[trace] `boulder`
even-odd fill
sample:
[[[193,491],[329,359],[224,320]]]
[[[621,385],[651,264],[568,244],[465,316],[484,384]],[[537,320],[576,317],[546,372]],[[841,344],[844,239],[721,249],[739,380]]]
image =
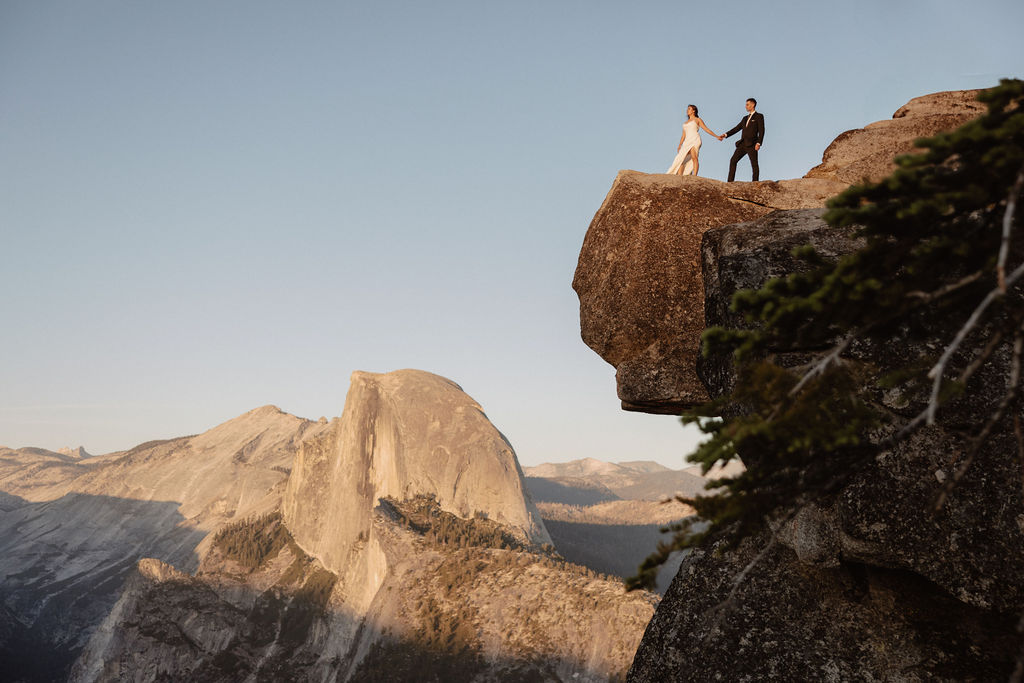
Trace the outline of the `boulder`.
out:
[[[914,143],[917,139],[954,129],[986,112],[985,105],[976,100],[979,90],[940,92],[914,98],[894,113],[892,118],[867,125],[863,128],[847,131],[838,136],[824,152],[821,164],[811,169],[804,177],[838,181],[849,184],[867,181],[877,182],[888,176],[897,168],[893,160],[896,156],[920,151]]]
[[[753,220],[778,208],[802,208],[822,206],[827,198],[845,187],[837,182],[814,180],[749,183],[729,183],[693,176],[652,175],[622,170],[588,229],[572,285],[579,296],[582,339],[616,369],[618,393],[623,409],[657,413],[678,414],[683,407],[704,401],[708,396],[696,373],[693,362],[704,326],[703,299],[699,246],[704,230],[728,224]]]

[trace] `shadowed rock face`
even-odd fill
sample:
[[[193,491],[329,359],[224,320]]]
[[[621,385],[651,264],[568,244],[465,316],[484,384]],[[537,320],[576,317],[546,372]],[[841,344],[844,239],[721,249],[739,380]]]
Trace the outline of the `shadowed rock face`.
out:
[[[1019,643],[1014,636],[1015,614],[989,612],[959,601],[914,573],[847,562],[833,569],[800,563],[791,549],[779,545],[760,559],[757,570],[748,575],[733,604],[723,607],[733,581],[763,545],[744,544],[739,551],[695,553],[682,566],[645,633],[627,678],[630,683],[662,683],[666,681],[985,681],[1007,681]]]
[[[1024,502],[1013,425],[1003,422],[986,445],[984,457],[966,475],[939,512],[933,506],[946,478],[965,449],[983,407],[955,398],[944,407],[944,423],[926,427],[880,456],[833,497],[804,508],[779,531],[778,543],[752,568],[746,566],[770,541],[768,533],[749,539],[737,549],[695,553],[682,567],[648,627],[628,678],[635,683],[671,680],[763,680],[1007,680],[1022,642],[1016,628],[1024,603]],[[857,247],[848,230],[828,227],[814,211],[780,211],[748,224],[731,225],[707,231],[702,247],[708,323],[737,324],[727,305],[738,288],[756,288],[770,278],[804,267],[791,256],[792,247],[810,242],[828,259]],[[941,344],[922,324],[917,331],[897,329],[882,343],[861,342],[846,361],[870,366],[897,353],[908,361]],[[702,358],[700,371],[713,397],[730,390],[734,379],[729,358]],[[975,378],[980,395],[1002,394],[1010,359],[995,355]],[[878,392],[867,397],[880,409],[909,419],[923,408],[921,396],[894,396]],[[779,364],[795,365],[803,355],[799,349],[778,354]],[[726,605],[730,590],[742,573],[742,586]],[[758,466],[756,452],[743,457],[752,470]]]
[[[893,157],[913,150],[913,140],[957,127],[984,112],[982,105],[974,101],[977,91],[936,93],[912,100],[888,120],[840,135],[825,152],[823,162],[799,180],[724,183],[712,179],[621,171],[586,233],[573,283],[580,300],[581,335],[585,343],[616,369],[617,393],[624,409],[677,415],[682,409],[707,401],[708,395],[694,368],[705,323],[700,244],[706,230],[730,224],[753,221],[775,210],[823,208],[826,200],[864,178],[881,179],[894,169]]]
[[[755,221],[725,226],[707,232],[702,243],[702,274],[705,285],[704,317],[706,326],[749,327],[742,317],[730,310],[732,297],[738,290],[759,288],[769,279],[808,269],[807,263],[793,256],[792,251],[799,246],[812,245],[823,260],[834,261],[863,243],[852,237],[852,229],[838,230],[829,227],[822,219],[823,208],[773,212]],[[731,357],[699,355],[696,360],[697,372],[706,386],[712,387],[714,397],[732,389],[733,379]]]
[[[354,372],[342,417],[332,422],[323,434],[304,443],[296,456],[283,506],[286,523],[300,546],[342,577],[347,585],[363,585],[358,594],[373,596],[386,569],[371,530],[372,511],[380,498],[408,499],[418,495],[434,495],[442,509],[465,519],[479,512],[510,529],[524,541],[537,544],[551,543],[538,513],[525,492],[522,474],[511,446],[483,414],[481,407],[452,382],[426,371],[405,370],[384,374]]]

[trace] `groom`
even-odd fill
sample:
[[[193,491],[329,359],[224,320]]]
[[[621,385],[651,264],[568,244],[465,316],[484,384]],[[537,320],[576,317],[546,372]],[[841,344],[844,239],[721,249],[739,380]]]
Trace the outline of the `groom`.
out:
[[[757,102],[753,97],[746,100],[745,106],[748,113],[737,125],[726,133],[724,137],[728,137],[742,130],[741,138],[736,144],[736,150],[730,161],[728,182],[734,182],[737,164],[744,156],[749,155],[752,169],[752,181],[759,181],[758,152],[764,137],[764,119],[763,115],[755,111]]]

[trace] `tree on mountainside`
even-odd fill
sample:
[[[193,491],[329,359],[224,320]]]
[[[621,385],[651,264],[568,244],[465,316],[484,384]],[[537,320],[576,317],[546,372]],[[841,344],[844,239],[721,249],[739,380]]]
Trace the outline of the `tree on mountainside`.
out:
[[[1018,207],[1024,185],[1024,80],[1006,80],[978,97],[989,106],[986,114],[954,131],[917,141],[924,153],[897,158],[899,169],[884,181],[854,186],[831,201],[823,220],[837,229],[854,227],[866,246],[830,264],[806,246],[797,250],[808,270],[768,281],[761,289],[737,292],[731,306],[749,322],[748,329],[709,328],[703,335],[704,354],[734,354],[736,388],[682,418],[698,425],[710,438],[689,458],[705,468],[740,457],[748,466],[743,475],[721,480],[715,495],[686,500],[709,525],[698,533],[688,524],[673,525],[674,541],[660,545],[628,583],[631,588],[650,586],[671,552],[724,540],[735,543],[791,516],[806,503],[826,499],[875,462],[876,456],[925,426],[939,422],[966,435],[967,443],[935,504],[939,508],[974,463],[994,431],[1014,432],[1024,465],[1024,435],[1019,388],[1024,341],[1024,245]],[[978,377],[997,372],[1005,389],[997,395],[984,395]],[[957,412],[970,414],[971,420],[950,420]]]

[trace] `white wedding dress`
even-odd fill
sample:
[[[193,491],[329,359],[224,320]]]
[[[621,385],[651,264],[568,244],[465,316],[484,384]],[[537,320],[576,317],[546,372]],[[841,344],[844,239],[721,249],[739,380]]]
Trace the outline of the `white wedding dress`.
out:
[[[702,143],[697,122],[694,120],[688,120],[683,125],[685,136],[681,147],[667,172],[669,174],[678,174],[681,167],[682,169],[682,175],[692,175],[694,166],[691,151],[697,151]]]

